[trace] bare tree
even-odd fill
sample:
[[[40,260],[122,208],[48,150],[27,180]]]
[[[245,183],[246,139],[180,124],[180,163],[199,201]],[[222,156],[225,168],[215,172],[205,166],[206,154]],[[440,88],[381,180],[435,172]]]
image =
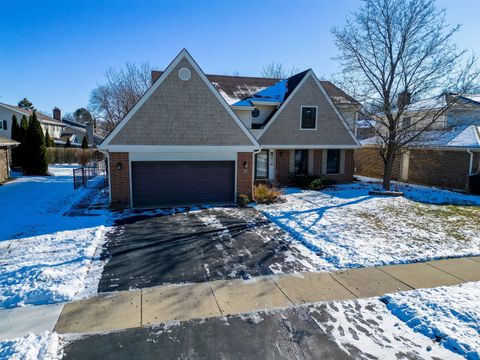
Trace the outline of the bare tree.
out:
[[[285,79],[301,71],[295,66],[293,66],[289,69],[286,68],[283,63],[272,62],[267,65],[263,67],[261,73],[263,77],[278,79]]]
[[[343,85],[359,102],[369,105],[357,108],[362,117],[369,119],[375,132],[380,155],[384,163],[383,188],[389,191],[395,158],[402,148],[419,140],[456,101],[459,94],[468,92],[474,85],[478,77],[477,60],[475,56],[467,57],[465,51],[459,50],[452,40],[453,35],[459,31],[460,27],[447,25],[445,17],[447,10],[436,8],[434,0],[364,0],[362,6],[348,18],[345,27],[337,27],[332,30],[340,54],[337,59],[342,63]],[[408,125],[402,122],[402,114],[410,110],[408,104],[439,93],[451,95],[433,98],[433,101],[422,101],[420,110]]]
[[[100,120],[107,131],[111,131],[123,118],[131,109],[144,93],[147,91],[151,84],[151,75],[152,67],[147,63],[143,63],[139,65],[127,62],[124,67],[118,70],[110,68],[105,72],[106,82],[96,87],[91,93],[90,98],[89,109],[92,113],[93,118]]]

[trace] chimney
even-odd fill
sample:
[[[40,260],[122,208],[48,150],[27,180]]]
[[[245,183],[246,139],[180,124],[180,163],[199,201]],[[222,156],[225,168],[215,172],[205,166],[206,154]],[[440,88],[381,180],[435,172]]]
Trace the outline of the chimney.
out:
[[[53,118],[59,121],[61,121],[61,111],[58,107],[54,107],[53,112]]]
[[[89,146],[90,145],[94,145],[94,132],[93,125],[91,121],[87,122],[86,123],[86,134]]]
[[[397,105],[398,108],[403,108],[410,104],[411,100],[411,93],[407,91],[404,91],[398,94]]]

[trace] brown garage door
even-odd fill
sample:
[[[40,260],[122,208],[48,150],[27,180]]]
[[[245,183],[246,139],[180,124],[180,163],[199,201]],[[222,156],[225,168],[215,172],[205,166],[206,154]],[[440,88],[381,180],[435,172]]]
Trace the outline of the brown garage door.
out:
[[[235,165],[235,161],[136,161],[131,163],[132,167],[132,194],[134,207],[164,207],[214,203],[234,203]]]

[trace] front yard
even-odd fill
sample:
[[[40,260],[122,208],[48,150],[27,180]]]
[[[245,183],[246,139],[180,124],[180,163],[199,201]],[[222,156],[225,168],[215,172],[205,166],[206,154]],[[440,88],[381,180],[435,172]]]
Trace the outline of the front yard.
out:
[[[368,191],[380,187],[366,179],[352,184],[340,185],[317,192],[288,188],[282,203],[256,206],[252,208],[224,207],[183,208],[163,210],[111,212],[101,207],[106,195],[93,189],[73,190],[70,166],[52,166],[50,177],[21,177],[0,187],[2,223],[0,230],[0,312],[17,307],[60,303],[85,297],[96,292],[126,290],[174,283],[197,282],[235,278],[249,279],[261,275],[315,271],[331,271],[348,268],[423,261],[442,258],[480,255],[480,197],[418,186],[399,185],[406,197],[392,198],[368,195]],[[269,313],[254,313],[226,319],[164,325],[159,331],[148,328],[79,339],[67,339],[50,332],[0,342],[0,357],[59,358],[65,348],[67,358],[79,358],[91,349],[115,351],[114,344],[128,345],[131,338],[136,339],[127,352],[146,345],[153,355],[166,348],[175,349],[171,356],[187,357],[194,353],[209,355],[208,338],[219,338],[229,333],[220,347],[225,355],[235,345],[228,340],[240,331],[245,341],[266,351],[272,340],[268,332],[280,331],[283,343],[271,351],[274,357],[286,357],[301,354],[306,358],[315,356],[322,347],[312,345],[317,340],[342,358],[363,357],[388,358],[401,355],[408,358],[454,358],[459,355],[474,359],[478,358],[480,319],[476,310],[480,305],[478,282],[458,286],[413,291],[376,298],[315,304],[305,308],[296,308]],[[174,346],[179,340],[191,343],[191,348],[182,349]],[[83,208],[93,202],[100,206]],[[116,359],[118,353],[106,354]],[[289,324],[286,318],[296,319]]]
[[[400,185],[406,196],[394,198],[368,195],[369,190],[378,189],[379,183],[364,182],[336,186],[320,192],[287,189],[285,203],[257,207],[273,222],[297,240],[299,248],[317,254],[317,260],[312,264],[316,270],[331,270],[347,268],[424,261],[442,258],[480,254],[480,197],[413,185]]]

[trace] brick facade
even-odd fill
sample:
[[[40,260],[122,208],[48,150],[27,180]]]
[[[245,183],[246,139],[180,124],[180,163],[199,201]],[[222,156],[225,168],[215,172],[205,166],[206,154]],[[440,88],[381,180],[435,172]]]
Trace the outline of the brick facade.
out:
[[[9,160],[8,152],[9,150],[5,148],[0,148],[0,184],[4,182],[9,179],[9,167],[8,158]]]
[[[470,156],[467,152],[461,151],[445,151],[423,150],[412,150],[410,154],[408,181],[414,183],[463,190],[467,189],[468,176]]]
[[[110,186],[111,196],[111,204],[115,207],[130,207],[130,190],[129,167],[129,153],[109,153]],[[121,164],[121,170],[117,169],[119,164]]]
[[[370,147],[366,147],[364,148],[355,150],[354,160],[355,166],[354,172],[359,175],[376,178],[383,178],[384,170],[384,163],[379,153],[378,149]],[[401,157],[400,154],[395,157],[392,173],[392,177],[394,180],[398,180],[400,176],[400,161]]]
[[[237,155],[237,195],[244,194],[250,197],[252,196],[253,184],[253,174],[254,170],[253,165],[253,153],[247,152],[238,152]]]
[[[276,164],[275,181],[281,185],[290,185],[291,183],[288,175],[292,172],[290,168],[290,150],[276,150]],[[354,150],[344,150],[345,157],[344,160],[344,170],[343,174],[333,175],[325,175],[329,178],[339,183],[351,182],[353,180],[354,168]],[[310,172],[314,176],[320,177],[324,175],[322,170],[323,152],[328,150],[316,149],[309,153],[313,155],[313,171]]]
[[[429,149],[409,149],[408,182],[418,184],[463,190],[468,189],[468,176],[470,156],[466,151],[445,151]],[[364,148],[355,151],[355,173],[360,175],[379,178],[383,178],[383,162],[376,148]],[[399,155],[395,158],[393,173],[393,179],[398,180],[400,175],[401,161],[401,156]],[[475,169],[475,162],[479,160],[474,156],[474,171]]]

